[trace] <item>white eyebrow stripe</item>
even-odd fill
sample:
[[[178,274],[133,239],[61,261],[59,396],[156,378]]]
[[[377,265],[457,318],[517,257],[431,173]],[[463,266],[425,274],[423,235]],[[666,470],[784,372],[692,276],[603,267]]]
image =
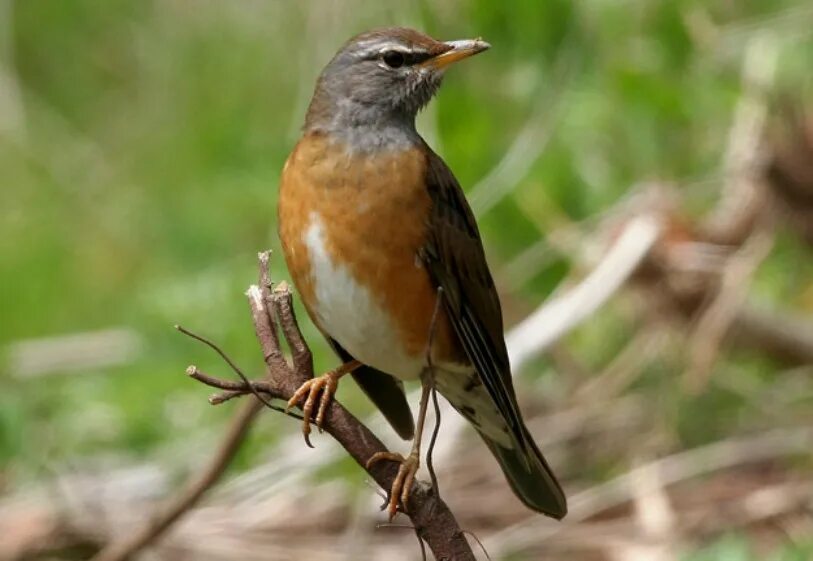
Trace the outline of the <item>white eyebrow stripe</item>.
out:
[[[357,55],[361,58],[366,58],[372,55],[377,55],[390,50],[398,51],[404,53],[428,53],[428,50],[424,48],[416,46],[410,47],[398,42],[387,42],[383,43],[379,41],[367,41],[365,42],[359,43],[360,50],[357,51]]]

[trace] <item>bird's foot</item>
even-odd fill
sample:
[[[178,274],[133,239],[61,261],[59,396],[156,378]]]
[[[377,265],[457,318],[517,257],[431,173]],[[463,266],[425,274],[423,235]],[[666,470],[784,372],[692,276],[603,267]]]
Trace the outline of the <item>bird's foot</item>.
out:
[[[344,375],[358,367],[358,363],[354,360],[322,375],[305,381],[288,401],[286,408],[287,413],[292,407],[302,404],[303,420],[302,430],[306,444],[313,448],[309,438],[311,430],[311,422],[315,423],[321,433],[323,428],[326,412],[338,387],[338,380]],[[314,419],[314,408],[316,408],[316,414]]]
[[[391,461],[399,463],[399,468],[389,493],[386,506],[389,520],[391,523],[397,512],[399,503],[402,505],[404,512],[408,512],[408,503],[411,490],[415,477],[420,465],[420,455],[418,450],[414,450],[406,457],[398,453],[386,452],[377,452],[365,463],[368,469],[375,463],[379,461]]]

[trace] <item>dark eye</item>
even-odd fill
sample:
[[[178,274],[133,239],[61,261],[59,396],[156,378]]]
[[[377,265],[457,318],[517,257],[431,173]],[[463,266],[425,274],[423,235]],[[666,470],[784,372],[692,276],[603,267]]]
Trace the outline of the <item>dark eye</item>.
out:
[[[398,68],[404,65],[405,61],[405,57],[404,54],[398,51],[388,51],[383,53],[382,57],[384,61],[389,67],[394,68]]]

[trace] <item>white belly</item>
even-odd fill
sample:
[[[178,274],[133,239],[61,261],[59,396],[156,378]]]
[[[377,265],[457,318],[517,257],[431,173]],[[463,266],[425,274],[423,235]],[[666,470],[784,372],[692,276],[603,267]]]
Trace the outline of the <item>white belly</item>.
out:
[[[325,248],[325,230],[318,214],[312,212],[310,223],[304,235],[304,243],[308,250],[316,302],[313,311],[323,329],[357,360],[372,367],[402,379],[414,379],[420,376],[425,362],[422,356],[411,356],[404,350],[393,324],[369,291],[355,279],[347,268],[332,261]]]
[[[313,213],[303,239],[308,252],[316,302],[312,310],[323,329],[355,358],[365,364],[404,380],[419,378],[425,366],[425,357],[408,354],[401,345],[395,327],[367,289],[356,281],[348,269],[332,261],[325,248],[325,230],[318,214]],[[512,446],[507,426],[482,384],[469,388],[469,381],[473,373],[471,365],[442,363],[435,364],[437,389],[488,437],[506,447]]]

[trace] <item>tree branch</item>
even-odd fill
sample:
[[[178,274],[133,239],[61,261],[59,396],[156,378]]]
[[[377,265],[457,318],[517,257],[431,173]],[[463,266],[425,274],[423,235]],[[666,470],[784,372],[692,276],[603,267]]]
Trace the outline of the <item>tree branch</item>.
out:
[[[299,387],[303,381],[313,377],[313,366],[310,351],[301,334],[294,314],[291,293],[284,284],[275,289],[271,299],[274,310],[267,310],[268,297],[257,298],[256,294],[268,290],[268,286],[250,287],[249,292],[256,333],[265,356],[272,355],[277,344],[269,333],[272,317],[277,317],[282,332],[292,352],[292,363],[300,368],[269,366],[271,384],[274,390],[268,394],[283,400],[289,399]],[[407,514],[421,539],[425,541],[437,559],[450,560],[475,560],[473,554],[454,516],[446,505],[425,482],[416,481],[410,495],[410,510]],[[399,468],[391,462],[378,462],[366,468],[367,461],[376,453],[388,451],[382,442],[360,421],[336,401],[332,401],[325,418],[324,428],[383,489],[390,489]]]
[[[247,292],[254,328],[267,368],[267,377],[259,382],[242,378],[239,382],[223,380],[202,372],[192,365],[187,369],[188,376],[223,391],[211,397],[209,402],[216,405],[237,397],[252,394],[256,396],[244,405],[212,461],[198,478],[149,524],[128,538],[111,544],[96,557],[94,561],[124,561],[166,532],[220,477],[242,441],[252,420],[269,400],[288,400],[303,382],[313,377],[313,363],[311,353],[300,331],[294,312],[291,292],[284,282],[273,290],[268,274],[268,252],[259,254],[259,284],[250,286]],[[416,481],[410,495],[410,512],[406,513],[420,538],[425,541],[437,559],[448,560],[474,561],[475,557],[452,512],[426,482]],[[383,489],[391,489],[398,467],[390,462],[379,462],[365,468],[367,461],[376,453],[386,451],[386,447],[372,432],[334,399],[326,413],[324,428]],[[278,327],[291,351],[291,365],[284,359],[277,331]],[[208,341],[195,337],[216,349],[235,371],[239,371],[222,351]]]

